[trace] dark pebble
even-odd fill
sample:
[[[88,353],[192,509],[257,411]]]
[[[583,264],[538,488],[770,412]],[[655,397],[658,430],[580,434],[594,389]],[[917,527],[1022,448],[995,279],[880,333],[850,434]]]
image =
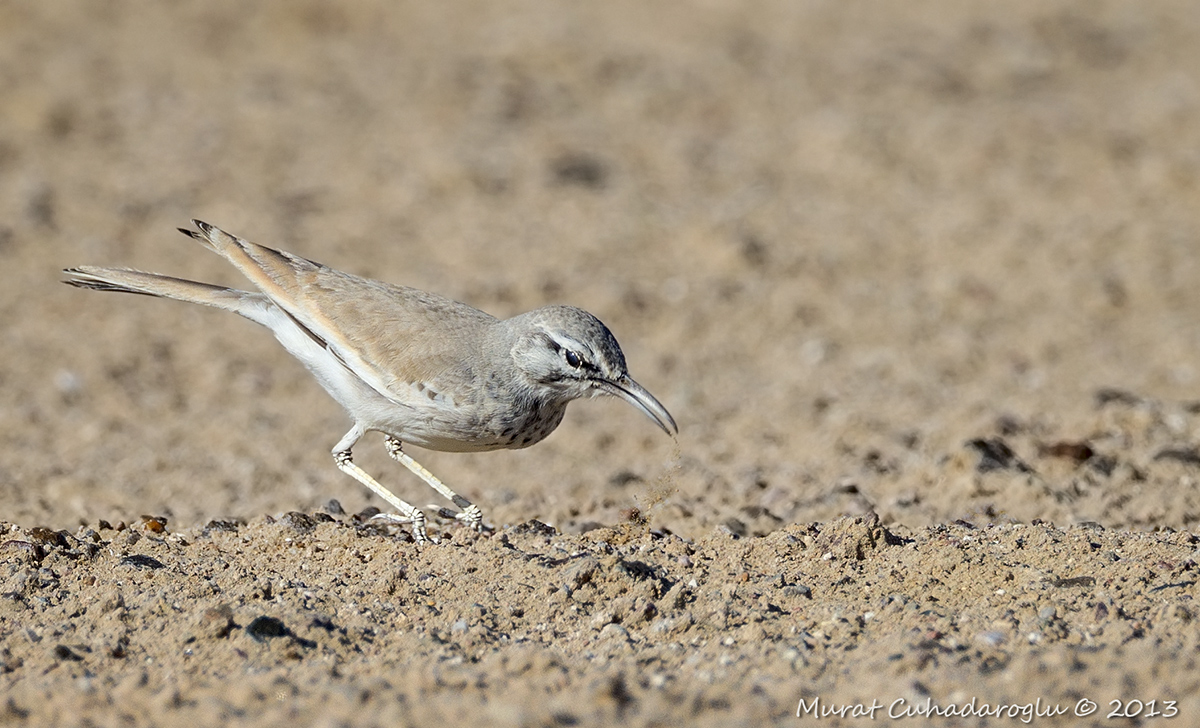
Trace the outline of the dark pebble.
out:
[[[799,597],[803,597],[808,599],[812,599],[812,592],[810,587],[798,584],[799,585],[786,586],[781,589],[782,593],[787,596]]]
[[[134,554],[122,558],[120,564],[138,568],[151,569],[158,569],[165,568],[165,564],[158,560],[150,556],[142,554]]]
[[[367,521],[381,512],[379,508],[372,506],[368,506],[353,516],[353,519],[357,522],[361,523]]]
[[[1041,454],[1045,456],[1067,459],[1079,464],[1089,460],[1095,455],[1094,449],[1087,443],[1083,441],[1061,441],[1040,446]]]
[[[244,631],[253,639],[259,642],[263,642],[270,638],[284,637],[288,635],[289,631],[285,624],[280,620],[274,617],[260,616],[248,624]]]
[[[509,529],[509,533],[513,535],[537,535],[549,537],[557,534],[556,528],[535,519],[531,519]]]
[[[600,189],[604,187],[607,180],[608,172],[603,162],[597,158],[584,153],[573,153],[560,156],[551,162],[550,169],[553,182],[558,185],[572,185],[592,189]]]
[[[73,661],[82,661],[83,657],[70,648],[65,645],[60,644],[55,647],[53,651],[55,657],[60,660]]]
[[[315,530],[317,525],[317,520],[313,517],[303,513],[295,511],[292,511],[285,514],[281,519],[283,523],[299,533],[309,533]]]
[[[1133,406],[1138,404],[1142,401],[1140,397],[1132,393],[1114,388],[1103,388],[1096,391],[1094,397],[1096,404],[1101,407],[1110,404],[1115,404],[1127,406]]]
[[[1170,460],[1182,463],[1186,465],[1200,465],[1200,451],[1195,448],[1168,448],[1158,452],[1153,458],[1155,461],[1166,460]]]
[[[1032,469],[1018,458],[1010,447],[1000,438],[979,438],[970,440],[965,444],[979,453],[980,459],[976,470],[981,473],[985,473],[999,470],[1012,469],[1025,473],[1032,473]]]
[[[747,536],[749,532],[748,527],[739,519],[731,517],[722,522],[722,526],[731,534],[739,538],[743,538]]]
[[[1050,583],[1057,588],[1078,587],[1087,587],[1095,585],[1095,578],[1090,576],[1077,576],[1079,577],[1061,578],[1055,579]]]
[[[69,545],[67,538],[69,534],[64,530],[57,531],[43,527],[35,527],[29,530],[29,536],[32,541],[48,546],[54,546],[68,549]]]
[[[203,529],[207,532],[212,531],[237,532],[242,524],[239,521],[231,519],[215,519],[209,521]]]

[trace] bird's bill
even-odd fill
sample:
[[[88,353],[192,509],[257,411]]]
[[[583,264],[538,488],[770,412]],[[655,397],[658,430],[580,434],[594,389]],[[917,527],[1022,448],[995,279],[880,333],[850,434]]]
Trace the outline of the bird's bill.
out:
[[[667,434],[673,437],[678,433],[678,428],[673,418],[666,409],[650,392],[626,375],[617,380],[600,382],[601,389],[630,403],[650,418]]]

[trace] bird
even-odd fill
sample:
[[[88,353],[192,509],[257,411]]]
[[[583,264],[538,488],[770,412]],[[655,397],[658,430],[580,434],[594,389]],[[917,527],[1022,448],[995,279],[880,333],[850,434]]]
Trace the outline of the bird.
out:
[[[258,290],[247,291],[127,268],[87,266],[65,268],[66,284],[85,289],[139,294],[189,302],[231,311],[268,328],[287,351],[297,358],[349,415],[354,424],[332,449],[335,466],[371,490],[399,512],[378,514],[386,519],[409,524],[418,545],[428,541],[425,513],[393,494],[353,461],[352,448],[368,432],[383,433],[386,452],[459,508],[438,510],[476,531],[483,531],[482,510],[449,488],[402,449],[406,445],[447,452],[477,452],[528,447],[546,438],[561,422],[569,401],[600,396],[617,396],[634,406],[674,439],[679,429],[671,414],[651,393],[630,377],[622,350],[609,328],[589,312],[568,305],[550,305],[502,320],[471,306],[430,292],[353,275],[293,254],[253,243],[195,219],[194,229],[177,228],[235,266]]]

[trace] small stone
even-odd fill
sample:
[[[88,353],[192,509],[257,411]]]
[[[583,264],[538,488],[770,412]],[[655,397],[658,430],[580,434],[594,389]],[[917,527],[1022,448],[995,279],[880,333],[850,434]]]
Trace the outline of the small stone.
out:
[[[596,572],[600,567],[600,562],[594,557],[589,555],[583,558],[564,571],[564,576],[569,586],[576,589],[590,582],[593,578]]]
[[[364,523],[380,513],[380,509],[374,506],[368,506],[353,516],[353,520],[359,523]]]
[[[282,523],[298,533],[305,534],[310,533],[316,529],[317,521],[314,517],[308,515],[297,511],[291,511],[284,514],[281,519]]]
[[[746,524],[736,518],[731,517],[722,522],[718,528],[734,538],[743,538],[747,536],[749,532]]]
[[[508,529],[512,534],[517,536],[526,535],[531,535],[547,537],[551,537],[557,534],[556,528],[535,519],[531,519]]]
[[[601,630],[609,624],[614,622],[615,616],[611,611],[603,611],[595,614],[590,621],[591,627],[597,630]]]
[[[41,545],[48,547],[69,548],[69,542],[67,539],[68,533],[64,530],[57,531],[43,527],[34,527],[28,531],[30,540]]]
[[[226,638],[235,626],[233,611],[229,605],[223,604],[204,611],[200,618],[199,626],[203,636],[214,638]]]
[[[158,560],[150,556],[142,554],[134,554],[123,557],[120,562],[120,565],[144,569],[160,569],[165,568],[165,564]]]
[[[570,185],[593,189],[600,189],[604,187],[608,176],[608,171],[603,161],[589,154],[580,152],[574,152],[561,155],[550,163],[551,178],[556,185]]]
[[[983,632],[977,635],[976,639],[988,646],[994,648],[1003,644],[1006,640],[1005,636],[1002,632],[993,630]]]
[[[14,539],[0,544],[0,553],[15,554],[28,563],[39,562],[44,557],[45,553],[41,547],[30,541]]]
[[[785,586],[781,589],[781,593],[785,596],[794,597],[803,597],[809,599],[813,599],[811,588],[801,584]]]
[[[283,621],[273,617],[261,616],[254,619],[245,629],[246,633],[254,640],[260,642],[265,642],[267,639],[286,636],[290,633]]]
[[[616,623],[609,623],[600,631],[599,639],[604,640],[609,640],[618,639],[622,641],[630,641],[630,635],[627,629],[621,625]]]
[[[1001,470],[1013,470],[1024,473],[1033,473],[1032,469],[1019,458],[1004,440],[998,437],[991,438],[979,438],[966,441],[966,446],[976,450],[980,457],[976,467],[977,472],[986,473]]]
[[[242,524],[239,521],[231,519],[213,519],[208,522],[204,528],[204,532],[217,531],[236,533]]]
[[[1051,581],[1052,585],[1059,588],[1080,587],[1087,587],[1094,586],[1095,582],[1095,578],[1087,575],[1065,578],[1055,579]]]
[[[141,521],[145,530],[152,533],[162,533],[166,531],[167,517],[163,516],[158,516],[142,515]]]
[[[59,644],[54,648],[53,653],[56,659],[67,661],[82,661],[83,657],[71,648],[63,644]]]

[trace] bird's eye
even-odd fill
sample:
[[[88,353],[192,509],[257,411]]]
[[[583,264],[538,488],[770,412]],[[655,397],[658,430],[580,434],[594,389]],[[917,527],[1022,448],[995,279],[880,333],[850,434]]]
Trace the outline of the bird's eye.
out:
[[[570,350],[565,350],[564,355],[565,360],[570,367],[578,369],[582,366],[582,361],[580,356],[576,353]]]

